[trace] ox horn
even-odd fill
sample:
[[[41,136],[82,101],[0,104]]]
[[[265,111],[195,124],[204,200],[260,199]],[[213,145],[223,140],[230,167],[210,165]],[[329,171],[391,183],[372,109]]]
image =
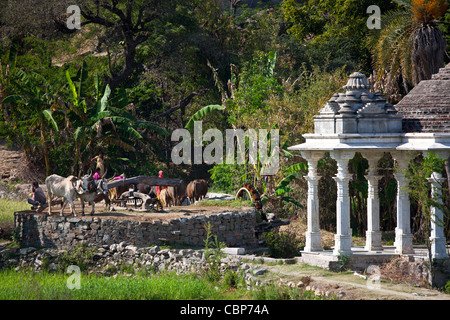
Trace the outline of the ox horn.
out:
[[[103,180],[106,176],[108,169],[106,169],[102,177]]]

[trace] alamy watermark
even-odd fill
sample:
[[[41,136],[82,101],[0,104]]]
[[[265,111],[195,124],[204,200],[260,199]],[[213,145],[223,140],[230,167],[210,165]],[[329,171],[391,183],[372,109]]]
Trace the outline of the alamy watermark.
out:
[[[367,14],[371,14],[367,20],[366,24],[368,29],[381,29],[381,10],[379,6],[375,5],[371,5],[367,8],[366,12]]]
[[[71,5],[67,8],[66,13],[71,15],[67,18],[66,23],[67,28],[71,30],[76,29],[81,29],[81,11],[78,5]]]
[[[174,142],[180,142],[172,149],[171,156],[172,162],[177,165],[182,164],[192,164],[192,157],[194,164],[202,164],[203,162],[207,164],[244,164],[248,163],[256,166],[260,164],[260,175],[274,175],[278,172],[279,166],[279,129],[273,129],[269,130],[265,129],[249,129],[245,131],[242,129],[226,129],[225,138],[225,158],[224,155],[224,138],[222,132],[217,129],[208,129],[203,134],[202,125],[202,121],[194,121],[194,128],[193,147],[192,144],[191,133],[186,129],[177,129],[172,132],[171,140]],[[203,148],[203,142],[210,142],[210,143]],[[245,157],[248,152],[248,161]]]
[[[370,275],[367,279],[367,284],[366,284],[368,289],[380,289],[381,285],[381,271],[379,266],[375,265],[371,265],[366,269],[367,274],[371,274]]]
[[[80,289],[81,287],[81,270],[78,266],[74,265],[67,266],[66,273],[72,274],[68,277],[66,284],[67,288],[71,290],[76,289]]]

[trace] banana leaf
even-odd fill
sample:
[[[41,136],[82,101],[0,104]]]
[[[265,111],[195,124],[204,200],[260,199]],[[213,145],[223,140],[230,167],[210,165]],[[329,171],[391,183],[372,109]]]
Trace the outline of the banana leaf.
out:
[[[281,198],[282,200],[283,201],[292,203],[300,207],[303,207],[300,202],[299,202],[294,198],[286,196],[285,196]]]
[[[205,107],[204,107],[195,113],[190,119],[186,125],[185,128],[189,130],[193,128],[194,124],[194,122],[200,120],[200,119],[216,110],[220,110],[221,111],[225,109],[225,107],[220,105],[209,105]]]
[[[48,109],[42,111],[42,114],[46,120],[50,122],[55,130],[55,131],[59,131],[58,128],[57,124],[52,115],[52,111]]]

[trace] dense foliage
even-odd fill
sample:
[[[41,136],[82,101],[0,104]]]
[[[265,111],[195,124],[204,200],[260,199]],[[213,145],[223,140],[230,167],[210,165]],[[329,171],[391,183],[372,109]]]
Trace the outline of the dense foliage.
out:
[[[432,62],[442,66],[449,56],[427,61],[434,57],[414,51],[414,63],[408,62],[403,45],[422,48],[418,26],[426,23],[439,38],[439,53],[444,47],[443,39],[449,39],[449,10],[443,1],[319,0],[250,1],[220,0],[159,1],[129,0],[79,0],[81,29],[68,29],[66,23],[71,13],[65,13],[70,1],[7,0],[0,10],[0,119],[0,137],[23,147],[29,162],[42,168],[42,177],[51,173],[66,175],[86,172],[94,164],[89,160],[102,150],[110,174],[124,172],[129,176],[141,174],[155,175],[162,169],[167,177],[176,176],[189,180],[200,177],[209,179],[215,190],[233,193],[244,183],[252,183],[268,200],[267,205],[280,214],[304,216],[306,191],[304,166],[284,185],[294,163],[304,162],[298,155],[289,153],[286,147],[303,142],[302,134],[312,131],[314,115],[332,95],[340,90],[351,72],[360,70],[369,76],[375,71],[379,77],[391,72],[389,87],[380,85],[380,90],[399,88],[392,97],[397,99],[415,84],[409,70]],[[269,179],[258,174],[261,163],[240,165],[174,165],[170,159],[172,149],[177,142],[171,141],[171,131],[185,127],[192,115],[209,105],[224,107],[201,112],[204,129],[278,129],[280,134],[280,171]],[[330,230],[334,228],[335,183],[331,180],[336,164],[327,156],[321,165],[321,225]],[[352,227],[357,234],[364,231],[365,164],[363,159],[355,159],[351,165],[356,178],[352,184]],[[382,223],[392,228],[395,217],[391,201],[395,186],[392,177],[392,161],[385,158],[386,170],[381,197],[383,209]],[[369,5],[379,6],[382,16],[382,30],[372,30],[366,26]],[[415,43],[408,41],[398,32],[406,29],[416,35]]]

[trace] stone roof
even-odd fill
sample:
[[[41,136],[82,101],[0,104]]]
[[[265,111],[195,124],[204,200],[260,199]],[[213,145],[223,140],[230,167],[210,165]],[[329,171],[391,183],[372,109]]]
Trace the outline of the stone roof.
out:
[[[410,91],[395,107],[399,114],[403,115],[402,128],[404,132],[442,133],[450,133],[450,63],[445,68],[441,68],[437,74],[434,74],[430,80],[423,80]]]
[[[392,105],[388,103],[385,97],[379,92],[374,93],[369,91],[371,87],[369,84],[365,75],[359,72],[355,72],[350,75],[347,83],[343,88],[346,92],[335,93],[319,111],[319,115],[314,116],[315,128],[315,134],[322,134],[359,133],[396,133],[401,132],[401,122],[402,116],[397,115],[397,111]]]

